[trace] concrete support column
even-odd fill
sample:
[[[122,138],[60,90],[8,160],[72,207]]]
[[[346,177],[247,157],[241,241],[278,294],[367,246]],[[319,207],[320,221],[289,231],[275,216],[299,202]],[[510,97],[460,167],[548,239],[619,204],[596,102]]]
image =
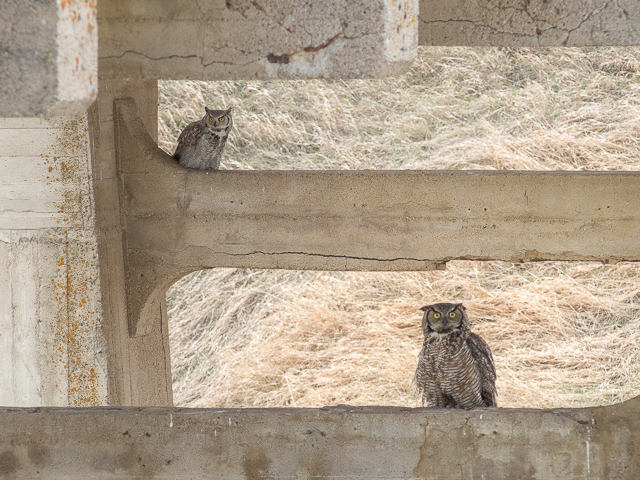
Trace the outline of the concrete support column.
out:
[[[129,97],[134,98],[139,106],[140,118],[150,136],[157,142],[157,80],[116,81],[100,80],[98,100],[89,111],[89,123],[93,164],[93,176],[96,204],[97,243],[100,262],[101,297],[104,318],[108,371],[108,404],[145,406],[152,405],[172,406],[171,374],[166,309],[164,298],[159,299],[154,308],[155,314],[149,329],[142,334],[131,333],[128,325],[125,280],[126,259],[123,254],[123,240],[126,236],[120,210],[121,200],[116,153],[116,143],[120,140],[114,137],[114,101],[119,98]]]
[[[87,115],[49,118],[0,118],[0,229],[0,406],[21,406],[172,405],[172,398],[166,310],[163,299],[156,306],[157,317],[143,336],[129,336],[124,281],[123,233],[119,211],[120,197],[118,185],[113,120],[113,100],[122,96],[134,97],[140,106],[141,117],[150,135],[157,140],[157,81],[102,81],[99,98]]]
[[[94,196],[91,175],[87,118],[74,116],[44,119],[30,118],[0,118],[0,258],[0,406],[98,406],[107,403],[107,362],[100,295],[100,283],[95,230]]]

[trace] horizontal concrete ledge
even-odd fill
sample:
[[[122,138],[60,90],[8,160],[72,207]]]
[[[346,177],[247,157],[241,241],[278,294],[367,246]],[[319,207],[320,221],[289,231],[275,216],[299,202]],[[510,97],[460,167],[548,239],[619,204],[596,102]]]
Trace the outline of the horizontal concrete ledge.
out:
[[[632,454],[640,448],[640,398],[622,404],[600,408],[543,410],[513,409],[478,409],[470,411],[453,411],[418,408],[337,406],[318,409],[274,409],[68,408],[0,409],[0,474],[3,478],[114,479],[231,479],[285,478],[378,479],[567,479],[638,479],[640,456]]]
[[[621,46],[640,45],[640,3],[635,0],[621,0],[613,2],[609,0],[533,0],[529,1],[511,0],[497,2],[484,0],[420,0],[419,45],[534,47],[573,46]]]
[[[205,2],[196,0],[130,0],[126,1],[102,0],[98,3],[99,45],[99,65],[101,77],[113,79],[136,78],[190,79],[203,80],[302,78],[360,78],[381,77],[401,74],[409,68],[417,52],[418,32],[418,0],[399,1],[377,0],[316,0],[312,2],[291,2],[287,0],[210,0]]]
[[[229,171],[205,172],[187,171],[176,165],[147,162],[147,171],[123,174],[123,199],[130,290],[138,302],[130,318],[137,318],[138,308],[151,309],[174,281],[192,271],[217,267],[388,271],[443,269],[446,262],[456,259],[522,262],[548,260],[640,261],[640,173],[386,171],[382,172]]]
[[[423,171],[200,171],[185,169],[157,147],[137,117],[135,103],[130,99],[118,100],[115,119],[122,217],[124,221],[131,333],[148,331],[148,327],[138,330],[138,317],[146,317],[145,310],[153,309],[168,287],[182,275],[205,268],[226,267],[335,270],[434,270],[453,259],[498,260],[517,262],[551,260],[640,261],[640,172]]]
[[[640,261],[640,172],[597,173],[489,171],[239,171],[198,172],[158,165],[143,172],[125,174],[125,203],[130,249],[185,265],[254,267],[304,269],[420,270],[452,259],[523,261],[557,260]]]

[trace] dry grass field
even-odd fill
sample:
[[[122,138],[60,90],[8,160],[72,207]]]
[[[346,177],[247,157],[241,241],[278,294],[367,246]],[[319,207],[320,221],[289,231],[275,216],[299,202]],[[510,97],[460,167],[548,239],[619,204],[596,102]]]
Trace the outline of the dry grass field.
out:
[[[529,264],[453,261],[445,271],[416,273],[316,272],[219,269],[194,273],[176,283],[167,294],[176,405],[241,407],[321,406],[339,403],[418,406],[410,385],[422,339],[419,306],[440,301],[460,301],[467,305],[473,328],[487,340],[494,353],[498,376],[499,404],[504,407],[574,407],[615,403],[640,394],[640,265],[552,262]],[[160,146],[172,154],[180,129],[203,114],[205,105],[216,108],[234,104],[234,127],[221,168],[236,169],[508,169],[531,170],[640,170],[640,48],[561,49],[425,48],[409,74],[384,80],[235,82],[160,82]]]

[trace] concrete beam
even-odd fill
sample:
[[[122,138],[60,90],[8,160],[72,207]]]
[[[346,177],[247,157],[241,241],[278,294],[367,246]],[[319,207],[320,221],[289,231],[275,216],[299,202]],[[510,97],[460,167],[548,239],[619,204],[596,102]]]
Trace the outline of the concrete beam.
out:
[[[95,99],[97,92],[97,59],[98,41],[95,2],[40,0],[3,0],[0,4],[0,83],[0,117],[22,117],[84,114],[87,108]]]
[[[419,408],[337,406],[318,409],[198,409],[152,408],[34,409],[0,409],[0,475],[4,478],[53,478],[66,480],[92,478],[131,479],[147,478],[250,479],[266,478],[319,479],[413,479],[418,478],[507,480],[530,478],[547,479],[635,480],[640,477],[640,456],[633,453],[640,450],[640,397],[611,407],[544,410],[522,409],[477,409],[470,411],[453,411]]]
[[[511,0],[504,1],[489,0],[420,0],[419,29],[419,45],[444,46],[504,46],[508,47],[561,46],[617,46],[640,45],[640,3],[634,0],[619,0],[614,2],[607,0]]]
[[[311,2],[291,2],[287,0],[204,0],[101,0],[98,5],[100,77],[109,79],[146,78],[215,80],[292,78],[368,78],[401,74],[408,69],[416,55],[418,0],[318,0]]]
[[[120,171],[120,200],[123,211],[131,333],[146,331],[146,305],[155,305],[174,281],[189,272],[206,268],[227,267],[340,270],[426,270],[444,267],[447,260],[460,259],[520,262],[550,260],[640,261],[640,172],[400,171],[196,171],[183,168],[157,147],[137,118],[133,100],[118,102],[114,119],[118,144],[116,154]]]

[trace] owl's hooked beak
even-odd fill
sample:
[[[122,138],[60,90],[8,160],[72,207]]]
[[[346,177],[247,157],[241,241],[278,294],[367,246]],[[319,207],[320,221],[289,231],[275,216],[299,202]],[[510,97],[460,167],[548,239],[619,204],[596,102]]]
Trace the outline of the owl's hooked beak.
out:
[[[448,316],[444,316],[443,321],[442,320],[443,326],[445,326],[446,327],[448,322],[447,317]]]

